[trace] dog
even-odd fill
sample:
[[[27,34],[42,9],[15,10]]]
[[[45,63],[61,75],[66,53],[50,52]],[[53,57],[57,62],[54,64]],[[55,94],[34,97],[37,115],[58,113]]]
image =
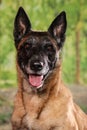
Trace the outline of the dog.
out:
[[[65,38],[65,34],[67,26],[66,14],[64,10],[57,16],[49,27],[47,31],[33,31],[31,27],[31,23],[26,13],[22,7],[20,7],[16,16],[14,24],[14,35],[15,45],[17,52],[16,61],[18,80],[18,90],[15,98],[14,105],[14,110],[12,116],[12,130],[87,130],[87,116],[73,101],[72,95],[70,91],[65,86],[62,81],[61,76],[61,52],[64,44]]]

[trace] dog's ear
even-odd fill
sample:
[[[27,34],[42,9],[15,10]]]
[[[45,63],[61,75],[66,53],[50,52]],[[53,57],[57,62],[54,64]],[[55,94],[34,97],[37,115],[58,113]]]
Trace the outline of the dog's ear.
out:
[[[25,34],[27,34],[31,29],[31,24],[29,19],[27,15],[22,7],[20,7],[17,13],[14,23],[14,35],[15,45],[17,49],[17,47],[19,42]]]
[[[63,45],[63,43],[65,39],[65,35],[67,24],[66,18],[66,14],[64,11],[60,13],[54,20],[50,26],[48,30],[48,31],[51,35],[57,42],[58,47],[61,48]]]

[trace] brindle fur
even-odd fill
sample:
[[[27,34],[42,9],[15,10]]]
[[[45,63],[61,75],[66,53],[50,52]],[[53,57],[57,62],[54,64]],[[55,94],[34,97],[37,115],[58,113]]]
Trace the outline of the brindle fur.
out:
[[[44,89],[38,89],[33,90],[29,85],[29,84],[26,79],[25,73],[24,72],[21,68],[18,62],[18,56],[17,59],[17,63],[18,83],[18,92],[17,92],[14,104],[14,111],[12,117],[12,130],[87,130],[87,116],[73,101],[72,95],[70,91],[66,88],[61,79],[61,59],[59,58],[56,62],[55,68],[52,69],[52,73],[50,73],[48,77],[45,79],[44,84]],[[25,24],[21,23],[22,30],[18,25],[18,29],[21,30],[20,36],[19,38],[17,32],[17,28],[14,30],[16,30],[14,33],[15,41],[15,45],[17,49],[17,54],[19,50],[19,54],[20,52],[20,48],[26,40],[27,39],[31,36],[34,37],[34,36],[38,38],[38,39],[42,37],[49,37],[49,38],[55,47],[58,52],[60,50],[62,46],[62,42],[64,41],[65,35],[61,35],[60,32],[61,27],[55,30],[57,31],[56,34],[58,39],[59,37],[61,42],[58,44],[56,44],[55,38],[57,41],[56,37],[52,37],[53,35],[52,29],[56,28],[55,27],[54,23],[50,29],[48,29],[48,32],[42,32],[30,31],[30,27],[27,27],[28,33],[24,33],[25,29],[26,30],[25,26],[27,23],[31,25],[29,21],[28,21],[24,23]],[[17,17],[21,16],[20,14],[21,10],[23,14],[24,10],[21,8],[20,8],[16,18],[17,20]],[[65,34],[64,30],[62,30],[62,34]],[[51,32],[51,36],[50,34]]]

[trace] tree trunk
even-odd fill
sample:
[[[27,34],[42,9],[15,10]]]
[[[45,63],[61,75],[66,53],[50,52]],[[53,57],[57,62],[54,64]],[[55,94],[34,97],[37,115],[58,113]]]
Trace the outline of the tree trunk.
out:
[[[78,29],[76,29],[76,83],[79,84],[80,84],[80,30]]]
[[[3,0],[0,0],[0,6],[2,2],[2,1]]]

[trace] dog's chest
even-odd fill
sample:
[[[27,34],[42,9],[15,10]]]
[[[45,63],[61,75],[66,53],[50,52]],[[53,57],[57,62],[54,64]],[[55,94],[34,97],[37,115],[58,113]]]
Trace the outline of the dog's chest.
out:
[[[59,111],[58,108],[60,108],[58,103],[55,99],[55,101],[49,100],[48,102],[44,103],[44,100],[40,99],[37,100],[38,97],[36,96],[32,98],[31,101],[29,101],[25,100],[27,105],[26,106],[27,116],[26,114],[25,120],[27,124],[27,125],[29,128],[30,130],[34,129],[32,130],[56,130],[58,127],[58,130],[63,130],[61,129],[63,126],[63,120],[61,120],[65,118],[64,115],[65,117],[64,113],[63,115],[60,114],[64,112],[60,111],[60,113],[57,112]]]

